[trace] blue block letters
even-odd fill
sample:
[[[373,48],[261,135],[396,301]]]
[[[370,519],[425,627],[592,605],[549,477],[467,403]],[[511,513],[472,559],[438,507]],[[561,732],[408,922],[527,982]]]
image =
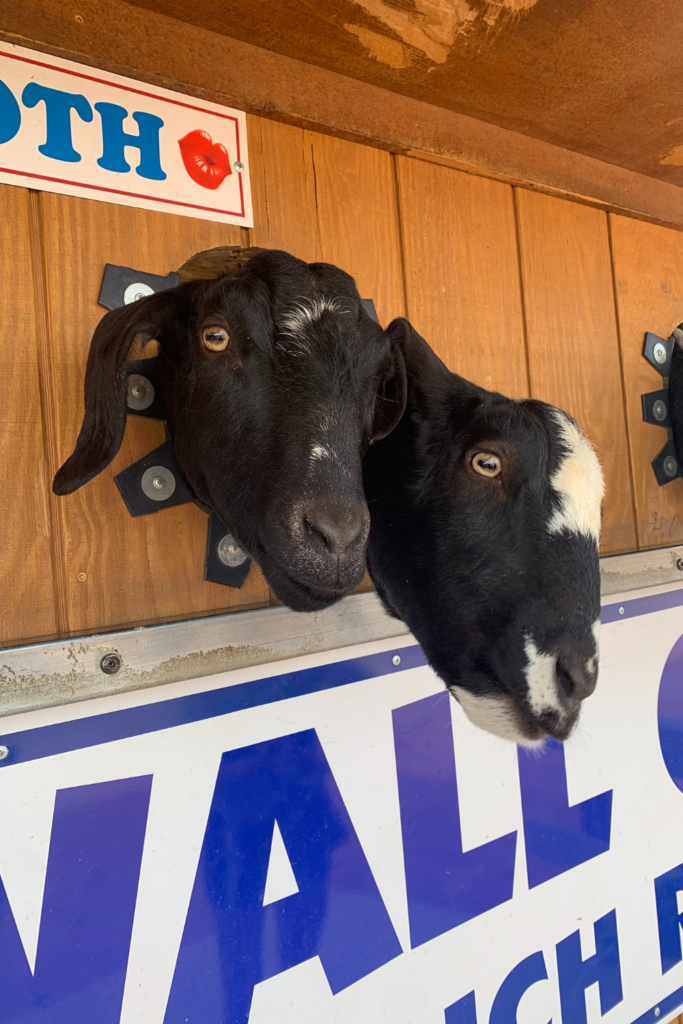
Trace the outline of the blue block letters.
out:
[[[678,912],[677,894],[683,891],[683,863],[654,879],[662,973],[666,973],[683,959],[681,947],[681,925],[683,925],[683,914]]]
[[[543,952],[537,952],[527,957],[514,967],[502,983],[494,1000],[488,1024],[517,1024],[517,1010],[522,997],[529,988],[537,982],[547,980],[547,972]]]
[[[21,123],[21,112],[18,104],[13,94],[6,84],[0,80],[0,144],[6,143],[15,137],[19,130]]]
[[[153,180],[164,180],[167,176],[160,166],[159,132],[164,123],[162,119],[149,113],[135,112],[132,116],[139,128],[139,133],[135,135],[125,132],[122,124],[128,113],[124,107],[106,102],[97,102],[94,109],[100,114],[102,124],[103,152],[97,163],[106,170],[122,173],[130,171],[130,165],[125,158],[124,147],[134,147],[140,151],[140,160],[135,173],[145,178]]]
[[[84,122],[91,122],[93,118],[92,109],[85,96],[53,89],[31,82],[23,90],[22,101],[26,107],[33,108],[42,100],[45,105],[47,127],[46,142],[38,147],[39,151],[50,158],[67,162],[80,162],[81,156],[72,146],[71,109],[75,111]]]
[[[541,752],[518,748],[518,757],[523,811],[528,884],[532,888],[609,850],[611,828],[612,790],[608,791],[572,806],[568,805],[565,753],[562,744],[549,740]]]
[[[513,832],[463,853],[449,694],[444,692],[396,709],[393,713],[394,733],[412,947],[417,946],[512,898],[517,833]]]
[[[339,992],[401,954],[401,947],[314,729],[224,753],[222,758],[164,1024],[247,1024],[254,985],[318,955],[333,993]],[[274,821],[278,823],[299,891],[264,907],[263,902]]]
[[[90,1021],[100,1024],[119,1024],[151,786],[151,775],[60,790],[56,796],[35,969],[32,976],[2,881],[0,882],[0,1024],[67,1024]]]
[[[556,949],[562,1018],[563,1024],[587,1024],[585,989],[597,982],[599,987],[601,1012],[602,1016],[623,1000],[616,916],[617,911],[613,910],[594,923],[596,953],[582,961],[580,934],[578,930],[557,944]]]

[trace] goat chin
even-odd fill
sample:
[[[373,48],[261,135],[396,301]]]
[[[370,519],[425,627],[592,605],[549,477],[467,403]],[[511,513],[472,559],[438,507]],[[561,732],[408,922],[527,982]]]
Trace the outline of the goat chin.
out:
[[[505,696],[495,697],[478,696],[459,686],[452,685],[448,689],[461,706],[468,719],[476,726],[487,732],[531,749],[537,749],[543,746],[549,737],[545,735],[532,739],[522,731],[514,704],[511,698]]]

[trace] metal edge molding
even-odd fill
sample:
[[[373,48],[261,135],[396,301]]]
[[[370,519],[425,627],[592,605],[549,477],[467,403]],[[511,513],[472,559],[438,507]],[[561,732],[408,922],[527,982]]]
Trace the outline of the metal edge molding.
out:
[[[41,644],[10,648],[0,651],[0,716],[9,715],[174,682],[372,641],[406,635],[409,631],[405,624],[387,615],[375,593],[352,595],[322,612],[306,614],[279,607],[227,614]],[[112,662],[120,667],[110,674]]]
[[[375,593],[352,595],[321,613],[299,614],[282,607],[227,614],[41,644],[16,647],[0,651],[0,716],[4,716],[174,682],[372,641],[408,635],[406,624],[388,616]],[[603,597],[670,583],[683,582],[683,546],[601,558],[601,588]]]

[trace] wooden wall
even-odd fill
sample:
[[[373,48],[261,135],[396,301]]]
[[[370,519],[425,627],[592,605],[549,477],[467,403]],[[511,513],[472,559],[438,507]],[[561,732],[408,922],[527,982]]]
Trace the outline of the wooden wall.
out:
[[[201,248],[240,242],[287,249],[303,259],[336,262],[354,275],[363,296],[374,298],[382,323],[406,314],[452,369],[484,385],[518,397],[530,395],[556,403],[576,416],[599,448],[608,485],[602,549],[607,554],[683,542],[683,481],[659,489],[649,463],[665,441],[664,431],[641,423],[640,394],[659,387],[659,378],[640,356],[645,330],[667,335],[683,317],[683,233],[471,174],[251,116],[249,123],[255,218],[254,231],[0,185],[0,253],[4,286],[0,294],[1,366],[4,399],[0,407],[0,533],[5,551],[0,561],[0,645],[260,606],[272,600],[256,568],[238,592],[202,580],[206,519],[194,505],[136,519],[130,518],[112,481],[113,475],[162,442],[161,424],[130,418],[121,452],[108,471],[69,498],[54,498],[49,487],[53,474],[72,449],[82,412],[82,378],[92,330],[104,311],[96,303],[104,264],[109,261],[165,275]]]

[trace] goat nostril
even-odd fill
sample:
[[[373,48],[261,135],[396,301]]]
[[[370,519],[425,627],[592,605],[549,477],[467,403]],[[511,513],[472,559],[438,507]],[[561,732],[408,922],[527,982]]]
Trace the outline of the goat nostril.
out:
[[[339,555],[360,539],[366,531],[367,525],[366,518],[361,510],[345,507],[308,510],[304,517],[304,523],[308,531],[318,536],[330,552]]]
[[[574,696],[575,688],[575,682],[573,677],[562,664],[559,660],[556,665],[556,676],[562,692],[566,696],[570,698]]]
[[[582,700],[591,694],[595,688],[595,678],[590,674],[580,658],[573,654],[559,658],[556,664],[556,676],[561,695],[571,700]]]

